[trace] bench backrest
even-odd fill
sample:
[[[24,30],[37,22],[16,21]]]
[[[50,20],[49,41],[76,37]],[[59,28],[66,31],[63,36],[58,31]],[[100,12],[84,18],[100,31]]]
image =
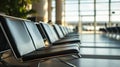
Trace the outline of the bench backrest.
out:
[[[25,21],[25,23],[32,38],[35,45],[35,48],[38,50],[44,48],[45,46],[43,39],[37,27],[34,23],[35,22],[29,21]]]
[[[58,38],[57,34],[54,29],[52,25],[46,24],[47,26],[51,31],[54,36],[54,37],[56,41],[59,40],[59,36]]]
[[[59,38],[63,38],[64,36],[60,28],[57,24],[54,24],[53,26]]]
[[[51,44],[57,40],[50,28],[46,23],[40,23],[40,25],[44,32],[50,44]]]
[[[35,48],[32,40],[26,27],[24,21],[16,18],[13,18],[4,16],[0,16],[0,19],[2,19],[1,22],[2,26],[4,29],[6,36],[7,34],[7,39],[10,41],[8,41],[10,46],[14,53],[17,58],[21,58],[22,56],[34,51],[35,51]]]
[[[66,31],[64,30],[63,26],[59,25],[60,28],[64,36],[66,35]]]

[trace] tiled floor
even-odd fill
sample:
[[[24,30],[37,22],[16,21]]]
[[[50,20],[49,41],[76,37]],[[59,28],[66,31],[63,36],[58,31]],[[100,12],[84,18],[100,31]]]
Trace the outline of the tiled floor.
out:
[[[120,44],[119,40],[112,39],[105,36],[106,35],[97,34],[96,37],[96,39],[93,34],[84,34],[83,36],[82,34],[81,40],[82,42],[80,52],[82,56],[83,57],[76,59],[72,59],[74,58],[69,56],[60,58],[72,64],[74,66],[70,66],[65,63],[62,62],[56,58],[53,58],[43,62],[39,63],[39,61],[37,62],[33,62],[30,67],[37,67],[38,64],[38,67],[120,67]]]
[[[95,38],[96,39],[94,42],[94,35],[92,34],[83,34],[82,39],[81,37],[82,42],[81,46],[81,50],[84,50],[81,52],[85,53],[89,53],[87,54],[95,52],[94,53],[96,52],[97,54],[101,54],[102,51],[102,55],[103,54],[107,55],[106,54],[108,55],[108,53],[111,54],[116,54],[120,55],[119,50],[120,52],[120,40],[116,40],[111,38],[106,37],[106,36],[101,34],[97,34]],[[90,39],[86,38],[89,37],[90,37]],[[90,52],[85,52],[88,51]]]
[[[86,55],[84,54],[91,55],[111,55],[115,56],[117,56],[115,55],[120,56],[120,49],[108,48],[81,48],[80,51],[80,53]]]
[[[79,58],[81,59],[76,59],[68,61],[70,63],[74,65],[76,66],[74,67],[119,67],[120,66],[120,62],[119,64],[120,60],[112,59],[101,59],[87,58]],[[49,60],[40,64],[40,67],[73,67],[71,66],[70,66],[58,61],[59,60],[51,59],[53,60]]]
[[[106,59],[92,59],[86,58],[88,59],[84,58],[80,58],[82,59],[79,59],[71,61],[71,63],[75,64],[76,66],[77,67],[119,67],[120,66],[120,62],[119,64],[120,60],[116,60]]]
[[[97,37],[95,38],[93,34],[84,34],[81,38],[82,42],[80,52],[82,56],[82,58],[71,60],[69,60],[67,61],[71,63],[77,67],[119,67],[120,65],[120,44],[119,40],[117,40],[109,38],[104,35],[99,34],[95,35]],[[57,67],[55,66],[60,67],[71,67],[57,60],[55,60],[51,59],[53,60],[49,60],[40,64],[42,65],[39,67]]]

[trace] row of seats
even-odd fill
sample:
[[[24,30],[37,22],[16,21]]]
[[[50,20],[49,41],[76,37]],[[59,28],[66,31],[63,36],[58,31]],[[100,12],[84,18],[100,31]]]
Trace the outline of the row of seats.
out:
[[[119,41],[120,37],[120,27],[106,27],[108,28],[103,28],[99,30],[103,32],[107,35],[105,36],[107,36],[114,39],[118,39]]]
[[[55,30],[53,29],[53,27],[48,24],[45,23],[39,23],[38,25],[42,28],[43,31],[42,32],[44,33],[44,36],[46,36],[46,38],[49,41],[49,43],[54,45],[59,45],[59,44],[67,44],[67,43],[78,43],[79,46],[80,40],[79,37],[77,37],[75,38],[75,37],[67,37],[65,35],[62,34],[62,31],[60,30],[60,31],[57,31],[55,32]],[[58,33],[58,35],[56,34],[56,32]],[[59,34],[60,38],[58,37]],[[40,25],[39,25],[40,24]],[[54,26],[54,25],[53,26]],[[56,28],[55,28],[56,29]],[[40,32],[41,32],[41,31]]]
[[[25,61],[36,60],[36,59],[38,60],[48,58],[58,57],[66,55],[75,55],[79,57],[80,57],[80,52],[79,54],[80,48],[80,43],[79,34],[73,33],[73,30],[69,28],[61,26],[62,25],[53,24],[55,25],[50,25],[46,23],[40,22],[35,22],[28,20],[13,17],[4,15],[0,15],[0,27],[2,28],[2,32],[3,31],[8,43],[9,43],[10,48],[15,56],[16,59],[23,62]]]

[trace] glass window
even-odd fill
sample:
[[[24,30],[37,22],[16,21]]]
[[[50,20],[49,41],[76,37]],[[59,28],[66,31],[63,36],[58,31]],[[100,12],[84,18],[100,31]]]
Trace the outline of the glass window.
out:
[[[81,10],[80,15],[94,15],[94,12],[92,11],[82,11]]]
[[[78,16],[67,16],[65,17],[66,21],[67,22],[78,22]]]
[[[66,4],[65,6],[65,10],[78,10],[78,5],[76,4]]]
[[[66,12],[66,16],[70,17],[71,16],[77,16],[78,18],[78,12],[76,11],[72,11],[74,12]]]
[[[120,0],[111,0],[111,2],[120,2]]]
[[[94,17],[92,16],[81,16],[81,21],[84,22],[90,22],[90,23],[94,22]]]
[[[62,16],[65,17],[65,21],[71,22],[75,21],[76,23],[79,19],[78,20],[79,16],[79,15],[78,15],[80,11],[80,18],[81,17],[82,17],[81,21],[88,22],[94,22],[94,0],[63,0],[66,2],[63,2],[64,8],[65,6],[65,10],[62,11],[65,11],[65,14]],[[109,18],[109,0],[96,0],[96,22],[108,22]],[[120,21],[120,0],[111,0],[111,21],[116,22]],[[52,5],[53,9],[52,10],[52,15],[53,17],[51,18],[55,20],[55,10],[56,12],[55,7],[55,0],[53,0]],[[80,10],[79,12],[78,10],[79,6],[78,2],[80,1]]]
[[[97,12],[99,10],[107,10],[108,11],[109,10],[108,5],[109,7],[108,3],[96,3],[96,8]]]
[[[104,15],[108,16],[109,15],[109,11],[105,10],[101,11],[97,11],[96,14],[97,15],[99,15],[106,16]]]
[[[111,21],[114,22],[120,22],[120,16],[111,16]]]
[[[111,3],[111,10],[119,10],[120,5],[120,1],[119,3]]]
[[[66,0],[66,2],[64,3],[69,4],[78,4],[78,0]]]
[[[108,15],[104,16],[103,15],[101,16],[96,16],[96,21],[100,21],[103,22],[107,21],[107,23],[109,19]]]
[[[97,3],[103,3],[107,2],[108,4],[109,0],[96,0]]]
[[[81,12],[83,10],[94,10],[94,4],[80,4],[80,8]]]

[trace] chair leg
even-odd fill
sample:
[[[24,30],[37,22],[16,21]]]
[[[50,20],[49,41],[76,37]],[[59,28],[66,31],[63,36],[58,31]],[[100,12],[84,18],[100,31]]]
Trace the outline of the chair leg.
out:
[[[79,53],[78,54],[72,55],[72,57],[77,58],[77,59],[82,57]]]
[[[40,67],[40,61],[38,64],[38,67]]]
[[[77,67],[71,63],[68,62],[61,59],[57,58],[59,61],[67,65],[73,67]]]
[[[81,54],[78,53],[77,55],[80,59],[82,57]]]
[[[79,51],[80,49],[80,47],[81,43],[80,42],[76,43],[78,44]]]

